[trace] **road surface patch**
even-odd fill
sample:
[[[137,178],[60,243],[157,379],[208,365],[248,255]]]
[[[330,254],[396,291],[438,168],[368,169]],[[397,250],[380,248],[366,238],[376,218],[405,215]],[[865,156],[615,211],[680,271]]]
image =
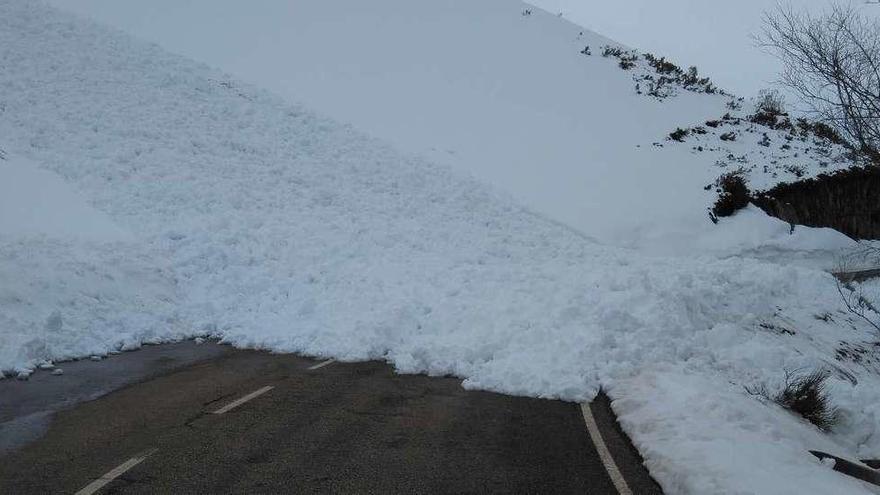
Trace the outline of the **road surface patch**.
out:
[[[83,488],[77,491],[75,495],[92,495],[115,479],[139,464],[159,450],[156,448],[151,448],[135,456],[121,464],[95,480]]]
[[[261,395],[273,389],[275,386],[265,386],[238,399],[212,412],[212,413],[217,415],[224,414],[229,411]]]
[[[331,364],[335,362],[335,359],[332,359],[332,358],[312,366],[307,369],[309,370],[316,370]]]

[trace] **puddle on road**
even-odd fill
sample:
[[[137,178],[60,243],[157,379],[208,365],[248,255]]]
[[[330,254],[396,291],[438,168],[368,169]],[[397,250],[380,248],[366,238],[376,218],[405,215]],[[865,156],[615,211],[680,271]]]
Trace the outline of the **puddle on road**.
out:
[[[82,402],[93,400],[132,383],[203,361],[221,356],[232,351],[231,347],[209,341],[199,344],[193,341],[156,345],[145,345],[141,349],[110,356],[98,361],[87,359],[56,364],[65,372],[61,375],[56,376],[45,370],[38,370],[27,380],[6,379],[0,381],[0,455],[22,447],[42,436],[50,424],[53,413]]]

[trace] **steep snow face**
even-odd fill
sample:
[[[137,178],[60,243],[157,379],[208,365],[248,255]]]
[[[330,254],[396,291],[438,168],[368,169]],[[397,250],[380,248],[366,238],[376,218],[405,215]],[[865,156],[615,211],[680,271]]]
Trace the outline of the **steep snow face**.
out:
[[[78,243],[27,238],[0,239],[0,369],[33,367],[41,361],[106,352],[144,343],[209,333],[236,345],[334,356],[345,359],[386,359],[403,372],[451,373],[465,378],[465,386],[533,396],[585,400],[603,385],[611,391],[621,418],[667,492],[870,493],[867,488],[822,466],[805,452],[816,447],[852,458],[880,453],[880,385],[875,362],[840,357],[839,346],[867,348],[877,339],[872,330],[842,310],[832,278],[821,271],[743,259],[649,257],[632,250],[599,245],[575,230],[531,212],[510,199],[443,166],[403,154],[388,145],[210,69],[128,37],[24,0],[0,0],[0,135],[10,156],[24,156],[70,183],[93,206],[136,237],[133,243]],[[784,368],[832,368],[832,395],[845,413],[839,432],[829,437],[774,406],[761,403],[744,393],[741,386],[778,380]],[[670,146],[648,156],[662,165],[665,156],[691,156]],[[779,238],[779,224],[770,224],[767,235]],[[508,4],[495,3],[504,17]]]
[[[354,0],[307,1],[267,0],[254,5],[231,0],[174,1],[56,0],[57,5],[106,22],[174,51],[211,64],[295,102],[300,102],[436,163],[447,164],[501,190],[529,208],[603,242],[657,254],[726,256],[754,252],[753,247],[778,244],[771,237],[724,245],[723,251],[710,251],[719,235],[735,240],[726,225],[712,225],[706,212],[716,193],[705,189],[721,173],[709,156],[692,154],[688,146],[657,150],[672,130],[718,118],[727,111],[728,96],[686,93],[660,101],[637,92],[632,71],[619,70],[617,59],[601,57],[602,46],[616,43],[565,20],[513,0],[466,1]],[[813,243],[810,250],[826,254],[812,257],[823,265],[831,264],[828,244]],[[756,216],[753,227],[756,232],[766,231]]]
[[[689,94],[662,102],[636,95],[630,73],[617,69],[616,60],[600,57],[601,47],[612,41],[537,9],[524,16],[527,5],[509,0],[463,1],[358,0],[304,1],[268,0],[255,5],[232,0],[121,2],[114,0],[61,0],[57,4],[120,27],[174,51],[208,63],[354,126],[406,150],[455,167],[507,192],[527,206],[605,242],[647,249],[656,247],[659,233],[669,231],[692,238],[711,229],[705,209],[713,194],[702,189],[718,175],[701,161],[676,150],[659,157],[650,144],[664,139],[671,130],[723,114],[725,98]],[[593,56],[579,53],[590,45]]]

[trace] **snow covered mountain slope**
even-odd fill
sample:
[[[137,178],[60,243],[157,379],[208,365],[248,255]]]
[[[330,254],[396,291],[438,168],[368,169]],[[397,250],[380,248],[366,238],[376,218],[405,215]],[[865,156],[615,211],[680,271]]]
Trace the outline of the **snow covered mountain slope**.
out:
[[[631,249],[602,245],[445,166],[412,155],[198,63],[28,0],[0,0],[0,137],[10,157],[24,157],[57,176],[134,239],[130,242],[76,244],[23,237],[0,238],[0,369],[22,371],[47,360],[107,352],[147,342],[209,333],[236,345],[356,359],[387,359],[401,371],[462,376],[465,386],[533,396],[583,400],[606,386],[624,425],[667,493],[871,493],[868,488],[821,465],[805,451],[816,448],[852,458],[880,453],[880,383],[876,361],[850,355],[871,355],[875,332],[843,311],[832,277],[818,270],[735,257],[652,257]],[[772,404],[763,403],[745,393],[742,386],[777,382],[785,369],[819,367],[831,369],[830,392],[843,413],[840,427],[830,436]],[[692,157],[688,150],[632,148],[650,159],[625,174],[666,163],[664,156]],[[632,89],[631,76],[603,57],[601,74]],[[601,214],[620,220],[628,199],[602,205]],[[464,24],[470,2],[444,4]],[[507,19],[509,2],[485,2]],[[658,111],[644,121],[649,128],[669,116]],[[767,235],[779,241],[779,224],[768,224]],[[555,35],[554,18],[536,25]],[[598,162],[613,155],[595,144]],[[656,218],[679,218],[655,206]],[[680,101],[697,101],[705,95],[683,94]],[[458,122],[481,122],[467,111]],[[804,239],[827,235],[804,228]],[[527,22],[518,10],[507,22]]]
[[[677,126],[689,126],[723,115],[728,97],[687,93],[661,101],[635,94],[631,73],[617,69],[617,60],[601,57],[601,46],[614,43],[558,17],[518,2],[505,0],[463,1],[356,0],[306,1],[268,0],[258,6],[233,0],[158,1],[56,0],[57,5],[106,22],[176,52],[207,63],[358,128],[406,150],[466,172],[509,193],[521,203],[601,241],[652,252],[697,254],[692,246],[709,245],[719,229],[708,221],[706,210],[715,194],[702,188],[715,180],[719,172],[683,149],[653,150],[652,143],[663,140]],[[592,56],[580,53],[589,45]]]

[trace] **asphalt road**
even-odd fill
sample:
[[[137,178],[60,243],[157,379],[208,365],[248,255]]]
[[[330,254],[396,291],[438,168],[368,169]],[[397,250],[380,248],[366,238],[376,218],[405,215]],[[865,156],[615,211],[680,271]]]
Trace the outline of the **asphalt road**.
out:
[[[39,435],[19,440],[0,454],[0,494],[93,493],[563,493],[622,494],[609,475],[608,454],[632,494],[661,493],[618,426],[604,396],[587,407],[602,437],[598,449],[588,432],[582,407],[577,404],[463,390],[459,379],[395,374],[389,365],[377,362],[346,363],[317,361],[298,356],[234,350],[213,344],[153,369],[145,365],[130,375],[119,371],[117,380],[134,382],[108,394],[106,383],[89,394],[87,385],[72,383],[76,398],[63,399],[66,388],[53,383],[48,373],[37,374],[30,383],[0,381],[0,430],[25,418],[42,414],[45,424]],[[142,360],[136,351],[93,364],[126,369],[126,359]],[[63,377],[79,376],[71,364]]]

